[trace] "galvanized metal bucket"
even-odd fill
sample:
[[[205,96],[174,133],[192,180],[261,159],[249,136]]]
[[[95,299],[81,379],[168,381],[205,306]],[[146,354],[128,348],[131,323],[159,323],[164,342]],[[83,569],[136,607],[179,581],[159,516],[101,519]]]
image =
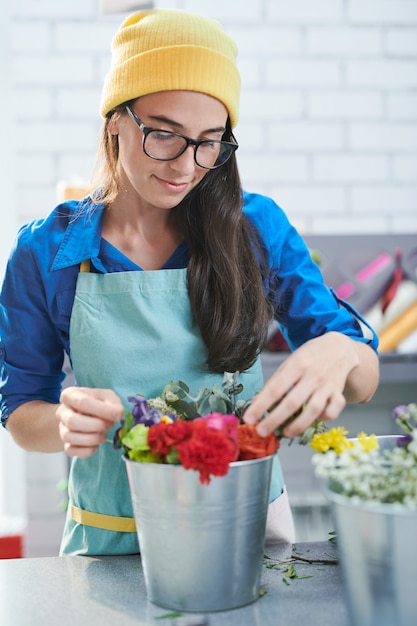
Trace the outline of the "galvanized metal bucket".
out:
[[[126,463],[139,541],[146,588],[149,600],[163,607],[174,610],[199,612],[226,610],[250,604],[259,597],[260,579],[263,556],[267,509],[273,456],[260,459],[232,463],[226,476],[212,478],[210,485],[201,485],[197,472],[178,466],[135,462],[125,459]]]
[[[326,494],[329,499],[337,537],[337,544],[343,576],[346,601],[353,626],[417,626],[417,543],[416,539],[417,527],[417,511],[412,511],[394,504],[362,503],[353,503],[351,499],[326,489]],[[380,448],[393,448],[396,444],[397,436],[378,436]]]

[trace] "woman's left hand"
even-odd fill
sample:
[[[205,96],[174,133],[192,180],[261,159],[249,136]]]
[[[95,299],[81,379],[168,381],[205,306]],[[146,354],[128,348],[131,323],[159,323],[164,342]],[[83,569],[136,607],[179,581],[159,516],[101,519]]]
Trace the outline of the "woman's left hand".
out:
[[[301,434],[316,420],[335,420],[345,407],[347,400],[359,402],[367,401],[373,394],[378,383],[378,359],[374,351],[364,343],[356,341],[345,335],[335,332],[330,332],[322,336],[310,340],[301,346],[288,357],[266,383],[261,392],[257,394],[243,416],[244,422],[253,424],[259,422],[257,429],[260,435],[265,436],[284,424],[290,417],[303,408],[300,414],[284,428],[284,436],[295,437]]]

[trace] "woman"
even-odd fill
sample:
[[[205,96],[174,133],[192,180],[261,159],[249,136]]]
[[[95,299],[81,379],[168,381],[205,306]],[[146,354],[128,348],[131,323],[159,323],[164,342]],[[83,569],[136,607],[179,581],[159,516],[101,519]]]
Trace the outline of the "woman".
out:
[[[240,371],[246,399],[259,392],[243,418],[249,423],[258,423],[259,434],[265,435],[282,424],[306,402],[305,410],[285,430],[292,438],[317,419],[336,419],[347,401],[365,402],[373,395],[379,378],[375,342],[364,338],[355,317],[327,289],[302,240],[273,201],[258,195],[242,194],[235,155],[238,146],[232,132],[237,122],[240,80],[236,64],[236,46],[215,21],[181,11],[162,9],[137,13],[127,18],[114,38],[112,66],[104,86],[101,110],[104,121],[100,154],[102,159],[100,184],[90,198],[61,204],[48,217],[22,227],[8,265],[1,298],[2,383],[2,420],[17,443],[30,451],[64,451],[73,458],[70,477],[70,501],[61,554],[118,554],[138,552],[124,464],[109,442],[126,406],[127,396],[140,391],[146,398],[158,395],[167,381],[182,379],[193,389],[221,382],[224,371]],[[293,541],[291,518],[278,458],[274,461],[267,535],[277,540]],[[278,320],[294,352],[263,387],[259,356],[272,316]],[[77,385],[61,391],[63,354],[69,354]]]

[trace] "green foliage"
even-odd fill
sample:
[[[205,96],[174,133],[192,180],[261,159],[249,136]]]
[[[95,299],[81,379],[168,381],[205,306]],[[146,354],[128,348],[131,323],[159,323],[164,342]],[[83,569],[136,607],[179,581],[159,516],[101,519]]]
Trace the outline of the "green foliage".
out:
[[[185,420],[191,420],[211,413],[232,414],[237,416],[240,420],[253,398],[245,400],[236,398],[243,392],[243,385],[238,382],[239,372],[231,373],[225,372],[222,383],[222,388],[215,384],[210,388],[202,388],[198,391],[197,395],[193,397],[187,384],[182,381],[175,382],[171,381],[165,386],[160,397],[148,401],[150,406],[158,409],[164,413],[173,413],[178,417]],[[326,431],[327,427],[323,421],[316,421],[298,439],[301,445],[308,445],[315,434]],[[281,426],[276,429],[275,434],[280,438],[284,437],[283,432],[286,426],[298,416],[304,409],[304,405],[284,422]],[[269,413],[279,404],[280,400],[270,407]]]
[[[160,397],[169,409],[173,409],[176,415],[186,420],[191,420],[197,417],[216,412],[223,414],[233,414],[241,418],[245,410],[250,403],[250,400],[239,400],[235,397],[243,391],[243,385],[237,383],[239,372],[234,373],[225,373],[222,384],[222,388],[215,384],[210,388],[201,388],[195,397],[192,396],[189,387],[182,381],[175,382],[171,381],[165,386]],[[153,400],[148,403],[153,406]]]
[[[123,446],[126,450],[127,455],[129,459],[139,462],[152,462],[156,463],[161,462],[159,456],[151,453],[147,441],[148,428],[143,424],[139,424],[135,426],[123,436]]]

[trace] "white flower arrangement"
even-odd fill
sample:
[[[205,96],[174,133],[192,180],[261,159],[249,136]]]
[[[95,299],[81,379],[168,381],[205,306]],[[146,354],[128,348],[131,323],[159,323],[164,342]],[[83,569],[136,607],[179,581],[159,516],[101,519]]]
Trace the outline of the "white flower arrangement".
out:
[[[347,438],[348,433],[342,426],[314,435],[310,445],[317,453],[312,458],[316,475],[326,479],[328,488],[332,491],[349,497],[356,501],[361,501],[396,504],[411,509],[417,509],[417,404],[413,403],[396,407],[393,411],[393,417],[405,434],[395,438],[395,446],[391,449],[380,449],[377,436],[360,433],[355,440]]]

